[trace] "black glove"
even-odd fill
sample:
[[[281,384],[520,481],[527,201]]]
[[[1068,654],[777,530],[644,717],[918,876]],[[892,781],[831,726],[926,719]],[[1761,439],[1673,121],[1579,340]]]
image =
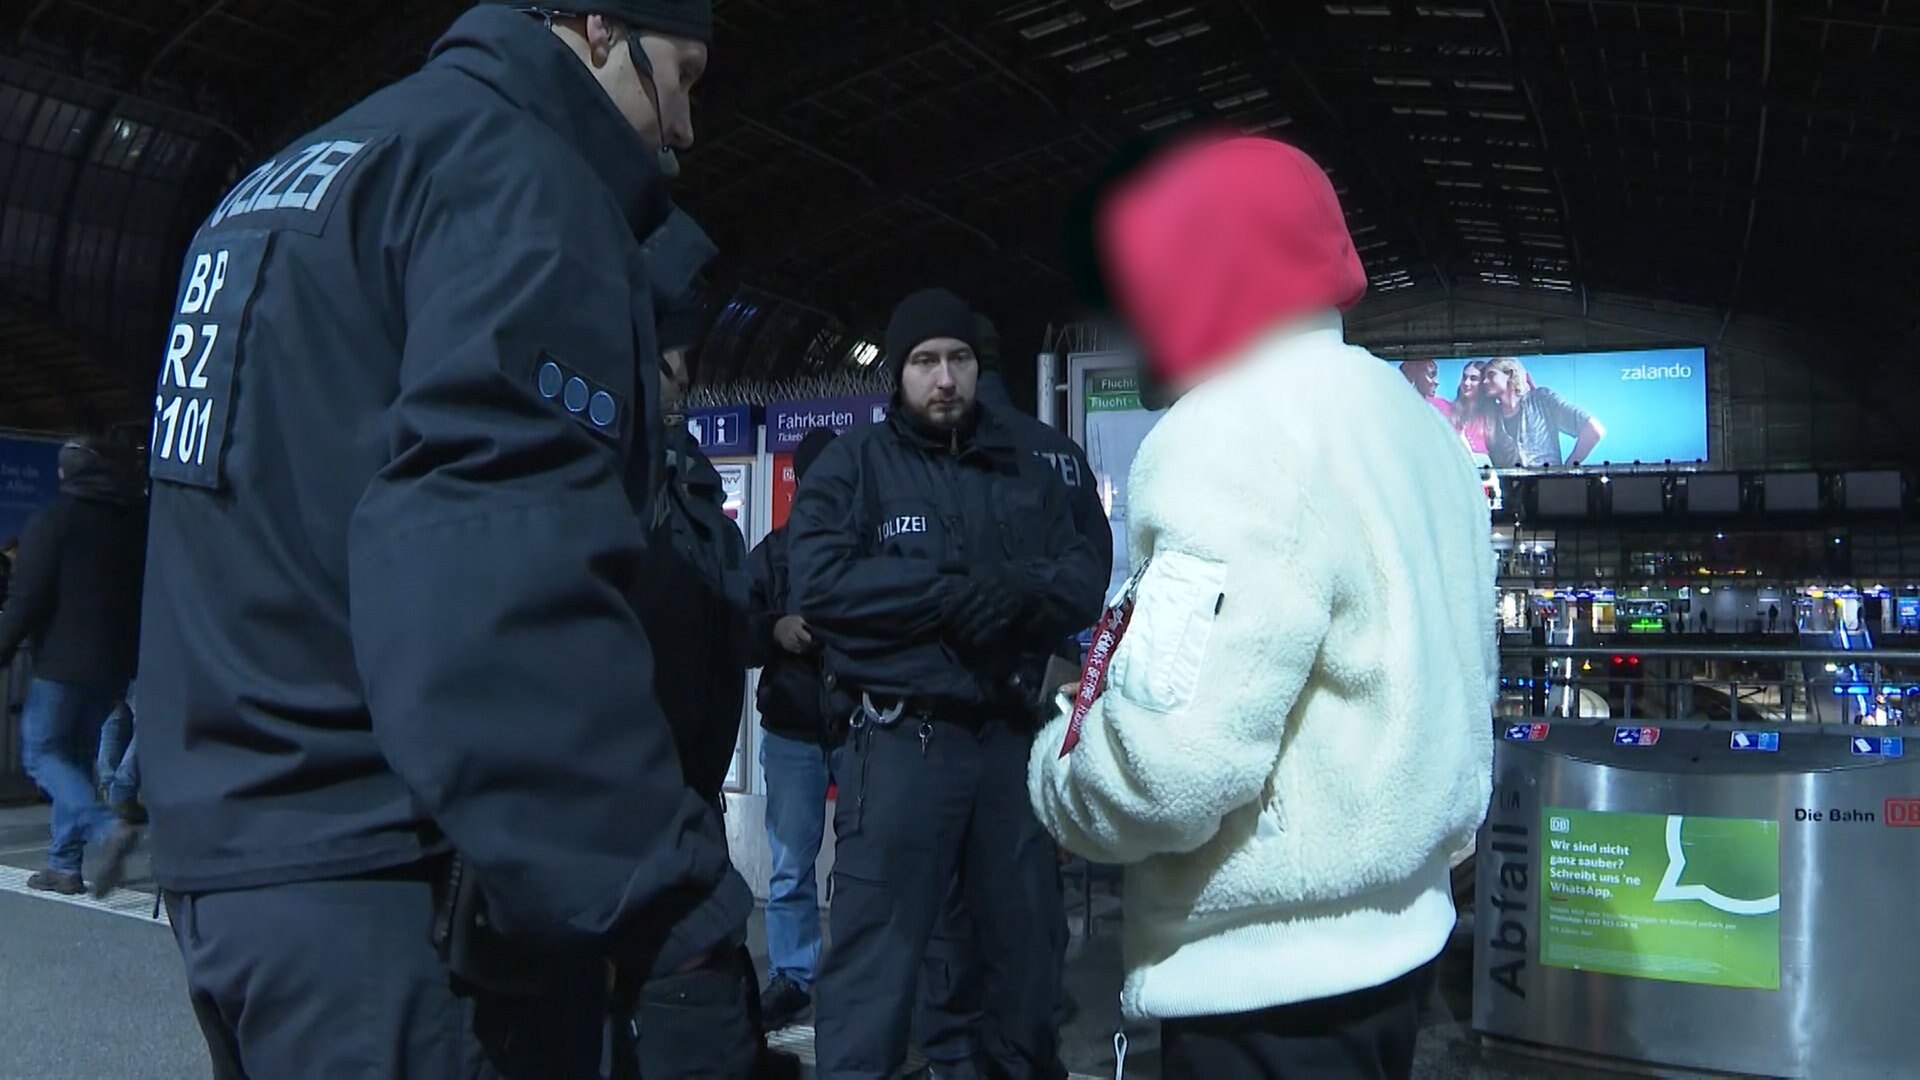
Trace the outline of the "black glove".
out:
[[[1058,629],[1061,619],[1051,605],[1044,603],[1032,603],[1027,606],[1017,630],[1022,645],[1046,648],[1055,647],[1066,635]]]
[[[975,652],[1006,641],[1023,615],[1026,602],[1014,575],[1005,570],[989,568],[969,576],[949,596],[942,613],[942,628],[948,640],[965,651]]]

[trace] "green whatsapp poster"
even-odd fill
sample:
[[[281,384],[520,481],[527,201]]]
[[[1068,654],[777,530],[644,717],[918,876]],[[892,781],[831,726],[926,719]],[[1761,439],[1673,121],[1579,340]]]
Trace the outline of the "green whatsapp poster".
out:
[[[1773,820],[1607,812],[1549,808],[1542,811],[1544,837],[1540,959],[1544,965],[1620,975],[1739,988],[1778,989],[1780,980],[1779,937],[1780,881],[1779,824]]]

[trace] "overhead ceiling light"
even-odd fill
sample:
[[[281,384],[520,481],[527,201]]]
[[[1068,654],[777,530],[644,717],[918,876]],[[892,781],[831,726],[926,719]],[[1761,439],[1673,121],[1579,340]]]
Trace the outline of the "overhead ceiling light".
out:
[[[1030,41],[1067,28],[1086,22],[1086,16],[1078,12],[1068,12],[1068,13],[1032,26],[1021,29],[1021,36]]]
[[[1143,131],[1152,131],[1167,127],[1191,119],[1194,115],[1191,110],[1181,110],[1148,121],[1142,122],[1140,126]]]
[[[1223,98],[1213,102],[1214,109],[1224,111],[1263,100],[1270,96],[1270,91],[1264,88],[1256,88],[1240,95]]]
[[[1064,65],[1069,72],[1076,74],[1085,72],[1124,58],[1130,55],[1126,49],[1117,47],[1103,52],[1079,58]]]
[[[1188,24],[1177,29],[1150,36],[1146,39],[1149,46],[1160,47],[1202,35],[1210,31],[1210,24],[1202,21]]]
[[[1252,135],[1290,125],[1294,122],[1290,116],[1281,116],[1270,120],[1246,125],[1241,128],[1243,134]],[[1336,192],[1341,189],[1336,185]]]

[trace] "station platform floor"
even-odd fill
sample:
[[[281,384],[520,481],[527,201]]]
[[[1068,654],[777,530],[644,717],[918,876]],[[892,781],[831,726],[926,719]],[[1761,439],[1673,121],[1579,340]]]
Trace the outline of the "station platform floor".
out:
[[[78,1076],[116,1080],[179,1080],[210,1075],[207,1057],[185,996],[180,961],[164,917],[153,919],[153,888],[143,856],[137,858],[127,887],[102,901],[50,897],[25,890],[26,876],[43,862],[47,823],[45,806],[0,809],[0,1078]],[[1483,1045],[1469,1029],[1471,939],[1464,922],[1442,960],[1439,983],[1425,1013],[1415,1075],[1423,1080],[1531,1080],[1548,1077],[1588,1080],[1623,1074],[1539,1060]],[[1121,974],[1117,926],[1111,919],[1097,920],[1092,938],[1084,938],[1077,918],[1067,969],[1068,988],[1081,1007],[1063,1034],[1063,1058],[1076,1077],[1114,1076],[1113,1034],[1122,1029],[1117,1000]],[[1130,1028],[1126,1076],[1142,1080],[1157,1077],[1158,1032]],[[811,1028],[801,1025],[775,1035],[775,1043],[812,1061]],[[750,929],[752,945],[764,968],[762,928],[757,918]],[[1096,889],[1096,913],[1112,903],[1103,886]],[[1077,879],[1070,879],[1069,905],[1080,903]]]

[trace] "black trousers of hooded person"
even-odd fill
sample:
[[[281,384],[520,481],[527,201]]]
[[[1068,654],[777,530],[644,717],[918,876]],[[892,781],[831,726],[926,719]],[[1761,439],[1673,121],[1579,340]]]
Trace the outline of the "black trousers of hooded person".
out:
[[[598,964],[586,964],[565,987],[542,997],[502,997],[456,985],[430,942],[436,904],[428,875],[415,868],[342,879],[292,883],[242,890],[165,896],[171,924],[184,961],[190,999],[219,1079],[361,1076],[597,1080],[601,1073],[606,971]]]
[[[1025,785],[1031,736],[997,721],[977,727],[909,717],[890,727],[868,727],[854,733],[835,811],[836,848],[830,924],[831,939],[815,989],[817,1075],[824,1080],[864,1080],[894,1075],[904,1062],[923,956],[957,871],[963,887],[984,985],[985,1018],[979,1028],[985,1067],[998,1077],[1062,1078],[1053,1014],[1060,987],[1064,921],[1054,846],[1031,812]]]
[[[1249,1013],[1163,1020],[1161,1073],[1164,1080],[1406,1080],[1412,1076],[1421,1007],[1431,989],[1434,967],[1430,964],[1384,985],[1352,993]]]

